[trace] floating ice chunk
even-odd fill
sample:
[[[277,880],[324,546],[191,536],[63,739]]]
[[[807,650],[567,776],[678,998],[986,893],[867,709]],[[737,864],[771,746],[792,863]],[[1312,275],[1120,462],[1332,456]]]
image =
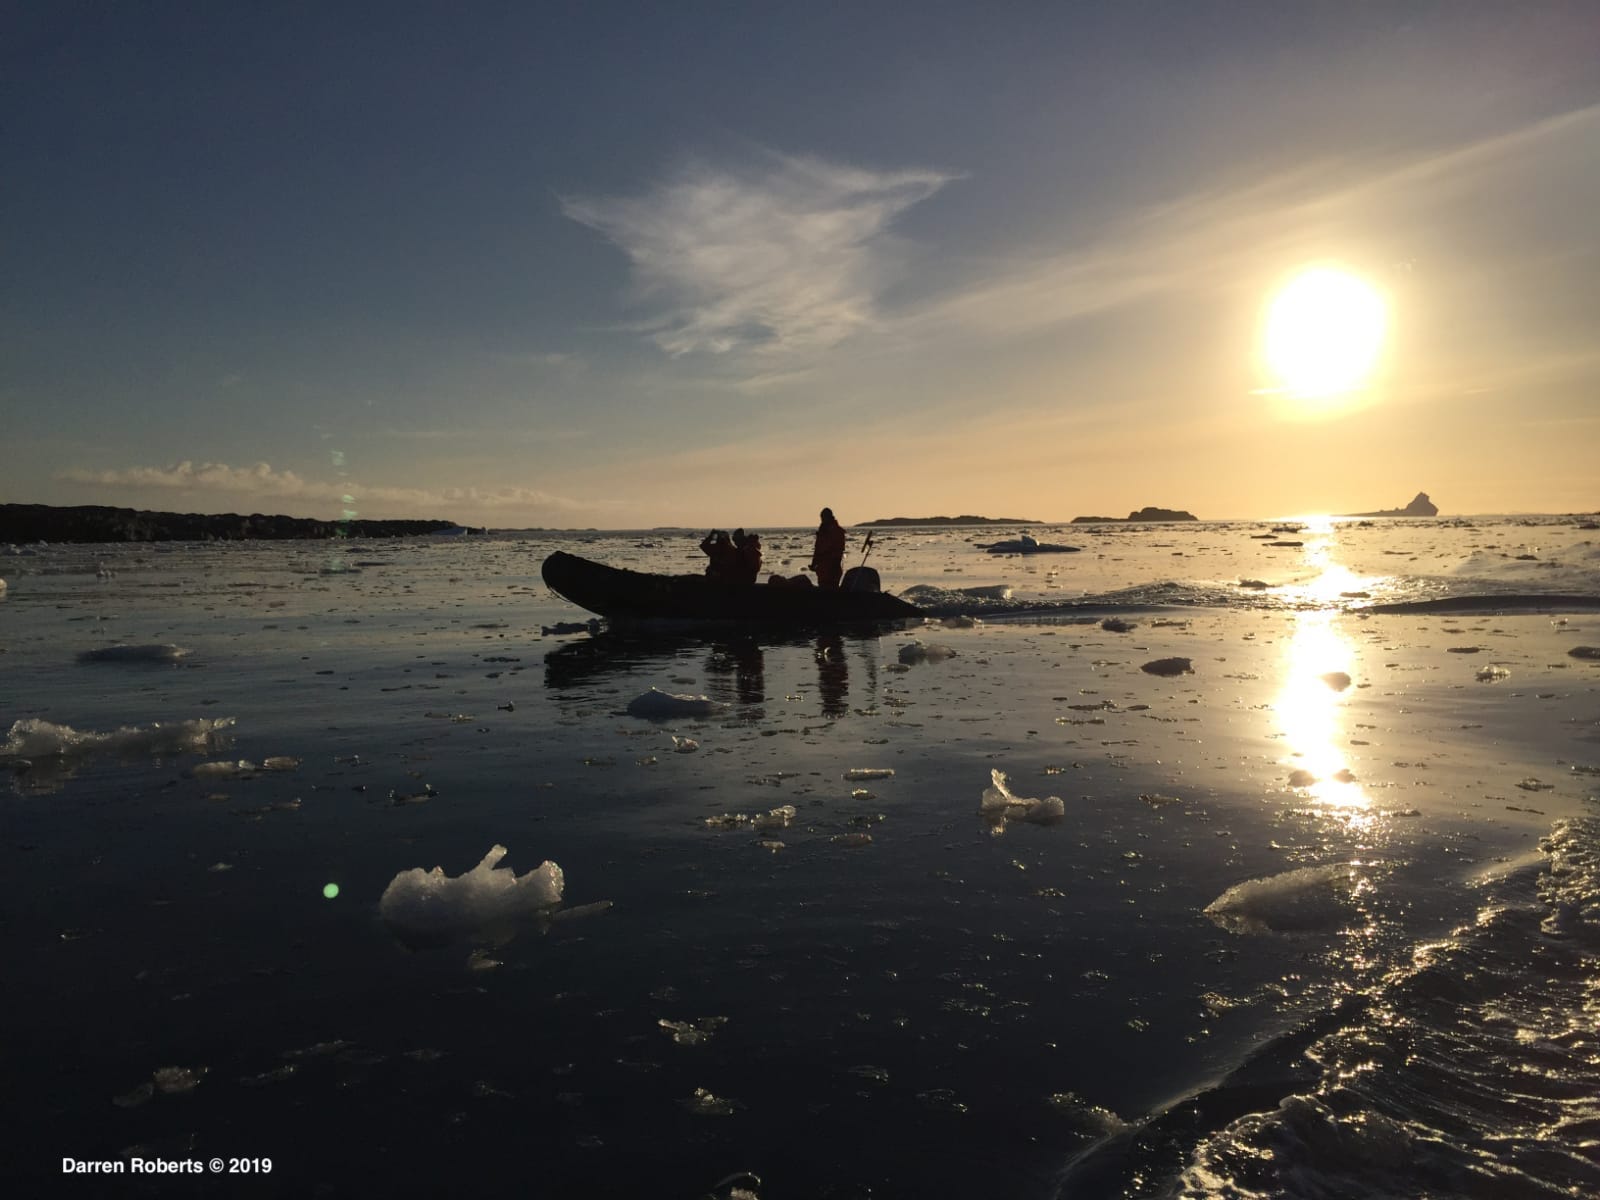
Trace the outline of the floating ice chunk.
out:
[[[658,1027],[670,1034],[676,1044],[689,1046],[702,1044],[710,1039],[715,1032],[728,1022],[727,1016],[700,1017],[696,1022],[676,1021],[665,1018],[658,1019]]]
[[[668,719],[682,717],[700,717],[716,715],[728,707],[724,704],[714,701],[707,697],[663,692],[653,687],[649,691],[638,696],[627,705],[628,715],[650,719]]]
[[[1160,676],[1176,676],[1193,672],[1192,661],[1186,657],[1169,657],[1145,663],[1140,668],[1143,672]]]
[[[1346,690],[1351,684],[1352,680],[1348,673],[1341,671],[1333,671],[1321,675],[1320,679],[1331,688],[1336,691]]]
[[[957,652],[950,647],[938,644],[925,644],[920,641],[915,641],[900,648],[898,658],[902,664],[911,664],[942,661],[957,656]]]
[[[692,1114],[700,1116],[727,1116],[732,1114],[739,1105],[737,1101],[717,1096],[706,1088],[697,1087],[689,1098],[679,1101],[680,1105]]]
[[[1058,797],[1053,796],[1042,799],[1019,797],[1010,791],[1006,774],[998,769],[991,769],[992,785],[983,792],[978,813],[990,822],[992,834],[1002,833],[1007,821],[1024,821],[1037,824],[1054,824],[1065,818],[1064,802]]]
[[[863,832],[853,832],[834,835],[829,841],[845,848],[861,848],[872,844],[873,839],[870,834]]]
[[[1477,681],[1491,683],[1500,681],[1509,677],[1511,673],[1506,667],[1491,664],[1478,670],[1474,676]]]
[[[79,662],[146,663],[167,663],[176,662],[190,653],[188,649],[172,644],[142,644],[136,645],[117,644],[83,651],[78,656]]]
[[[19,758],[36,759],[65,758],[99,752],[163,754],[201,751],[210,748],[236,721],[235,717],[205,718],[168,724],[155,723],[146,727],[125,726],[108,733],[75,729],[69,726],[34,718],[19,720],[12,725],[4,745],[0,747],[0,758]]]
[[[1338,863],[1297,869],[1273,876],[1245,881],[1226,890],[1203,911],[1219,925],[1234,932],[1308,932],[1336,928],[1350,918],[1350,904],[1361,877],[1354,863]]]
[[[198,779],[245,778],[255,775],[258,768],[246,759],[236,761],[215,761],[196,764],[190,771],[191,776]]]
[[[977,586],[955,589],[958,594],[983,599],[1008,600],[1012,598],[1013,590],[1010,585],[990,585],[988,586]]]
[[[768,813],[754,818],[752,824],[757,832],[766,832],[786,828],[795,818],[797,811],[794,805],[783,805],[772,809]]]
[[[843,778],[848,781],[859,781],[880,779],[893,777],[895,773],[894,769],[888,768],[855,768],[844,771]]]
[[[699,750],[699,743],[694,739],[673,734],[674,752],[679,753],[691,753]]]
[[[298,758],[287,756],[269,756],[260,763],[260,769],[266,771],[288,771],[297,768],[302,761]]]
[[[474,869],[456,877],[448,877],[438,865],[430,871],[415,868],[397,873],[380,898],[379,911],[385,923],[410,945],[439,944],[498,925],[511,924],[552,908],[561,901],[565,876],[558,864],[548,861],[519,877],[511,869],[495,870],[508,851],[497,843]]]

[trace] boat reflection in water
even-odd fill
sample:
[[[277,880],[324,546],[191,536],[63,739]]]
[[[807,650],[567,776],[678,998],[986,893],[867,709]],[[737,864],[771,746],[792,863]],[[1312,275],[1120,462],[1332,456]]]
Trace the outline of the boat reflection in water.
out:
[[[710,698],[733,705],[740,719],[758,719],[766,715],[769,673],[777,672],[781,681],[794,674],[814,670],[822,716],[838,718],[850,712],[850,658],[858,658],[867,694],[857,702],[868,708],[876,701],[879,632],[826,629],[809,635],[740,633],[701,638],[679,635],[646,636],[605,633],[574,640],[545,653],[545,686],[553,692],[572,694],[604,684],[636,684],[641,690],[653,686],[669,691],[702,688]],[[694,660],[702,661],[704,684],[664,683],[663,672],[679,678],[692,674]],[[780,700],[788,685],[775,685]]]

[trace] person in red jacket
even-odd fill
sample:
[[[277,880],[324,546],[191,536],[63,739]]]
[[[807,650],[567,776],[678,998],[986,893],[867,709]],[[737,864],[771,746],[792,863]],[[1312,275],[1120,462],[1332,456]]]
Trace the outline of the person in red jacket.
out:
[[[818,585],[824,588],[835,589],[839,587],[843,572],[842,562],[845,551],[845,533],[830,508],[823,508],[820,515],[821,522],[815,536],[813,555],[810,566],[816,572]]]

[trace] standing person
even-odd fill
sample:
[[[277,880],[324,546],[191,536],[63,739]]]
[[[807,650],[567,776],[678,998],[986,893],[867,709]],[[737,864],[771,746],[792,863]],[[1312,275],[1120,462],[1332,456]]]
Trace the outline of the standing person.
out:
[[[815,536],[813,555],[810,566],[816,572],[818,584],[821,588],[838,589],[843,572],[842,563],[845,550],[845,532],[835,518],[831,508],[823,508],[820,514],[821,522]]]

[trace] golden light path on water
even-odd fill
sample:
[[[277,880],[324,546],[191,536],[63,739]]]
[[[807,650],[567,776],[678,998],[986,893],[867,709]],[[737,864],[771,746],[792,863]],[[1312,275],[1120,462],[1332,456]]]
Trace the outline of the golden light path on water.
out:
[[[1326,516],[1304,518],[1306,580],[1284,589],[1309,606],[1297,613],[1283,660],[1283,685],[1272,703],[1291,756],[1292,782],[1321,807],[1349,825],[1367,827],[1374,821],[1372,800],[1351,768],[1346,714],[1348,701],[1356,685],[1354,648],[1340,627],[1347,618],[1336,608],[1341,598],[1382,585],[1384,577],[1361,576],[1335,560],[1338,522]]]

